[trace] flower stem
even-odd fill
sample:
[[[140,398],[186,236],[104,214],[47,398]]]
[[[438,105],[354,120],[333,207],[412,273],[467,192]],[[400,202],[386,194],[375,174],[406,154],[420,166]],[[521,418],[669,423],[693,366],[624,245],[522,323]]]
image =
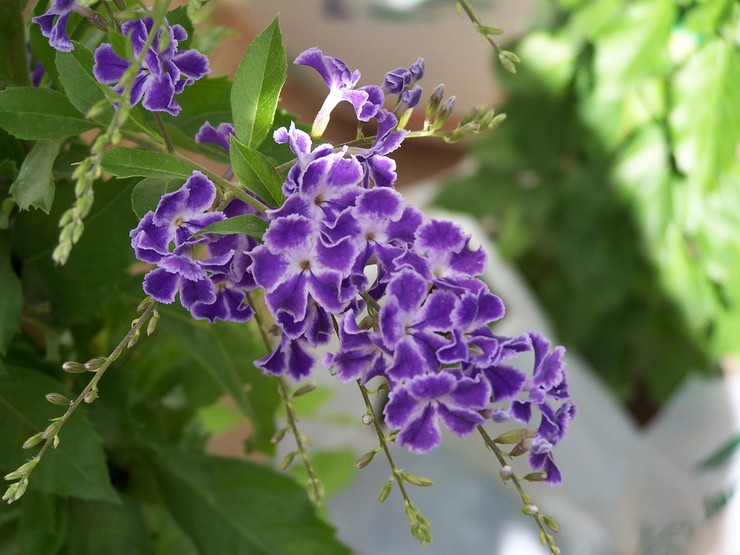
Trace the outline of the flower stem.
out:
[[[360,390],[366,409],[366,414],[370,415],[372,423],[378,439],[379,444],[382,449],[390,467],[392,472],[392,477],[395,481],[403,498],[405,512],[410,521],[412,535],[423,545],[431,542],[431,534],[428,521],[418,511],[411,501],[405,488],[402,470],[397,468],[389,448],[386,437],[382,430],[377,416],[370,400],[368,391],[358,378],[356,382]]]
[[[160,114],[157,112],[153,112],[154,118],[158,126],[161,135],[166,147],[167,152],[171,154],[175,152],[175,149],[172,143],[171,139]]]
[[[290,393],[284,379],[278,375],[278,391],[285,407],[288,422],[288,426],[294,437],[296,442],[296,448],[306,470],[308,479],[307,490],[309,497],[316,505],[320,505],[324,495],[324,490],[322,482],[312,465],[309,458],[304,437],[300,432],[297,425],[297,419]],[[264,344],[268,352],[272,350],[272,345],[265,327],[265,323],[250,293],[246,293],[246,297],[247,301],[254,313],[254,319],[257,325]]]
[[[53,419],[51,425],[37,437],[43,438],[43,443],[39,451],[31,461],[33,464],[26,466],[27,470],[9,474],[5,479],[14,479],[19,478],[20,482],[10,485],[3,499],[11,503],[20,498],[25,490],[25,485],[20,491],[16,484],[23,483],[27,485],[29,476],[50,446],[58,447],[59,441],[59,432],[82,402],[89,404],[97,398],[97,384],[114,361],[118,359],[125,349],[131,347],[138,337],[142,328],[155,312],[157,303],[150,299],[140,317],[135,320],[128,332],[111,353],[99,361],[99,366],[95,366],[94,370],[95,374],[75,400],[71,401],[66,411],[61,417]],[[7,495],[12,492],[16,494]]]
[[[533,518],[540,530],[540,540],[549,547],[551,555],[559,555],[560,551],[554,542],[553,536],[548,531],[543,517],[536,508],[528,494],[525,492],[520,480],[514,473],[507,475],[506,480],[510,480],[514,485],[522,500],[524,507],[522,512]],[[478,425],[477,429],[487,446],[494,454],[502,468],[508,467],[504,452],[493,440],[482,425]],[[526,511],[524,510],[530,507],[535,510]]]

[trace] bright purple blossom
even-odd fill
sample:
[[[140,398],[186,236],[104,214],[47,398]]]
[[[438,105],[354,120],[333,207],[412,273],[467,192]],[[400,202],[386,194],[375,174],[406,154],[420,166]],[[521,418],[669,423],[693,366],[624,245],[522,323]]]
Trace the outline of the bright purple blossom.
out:
[[[70,15],[79,8],[77,0],[53,0],[49,9],[43,14],[32,19],[33,22],[39,25],[43,36],[49,39],[50,46],[55,49],[64,52],[69,52],[73,50],[73,45],[67,33],[66,28]]]
[[[351,72],[346,64],[338,58],[323,55],[319,48],[310,48],[302,53],[295,59],[294,64],[304,65],[314,68],[321,76],[330,89],[329,93],[315,119],[312,127],[311,136],[318,137],[322,135],[328,124],[331,113],[337,104],[343,101],[349,101],[353,106],[358,120],[367,121],[374,117],[382,105],[384,96],[380,87],[370,86],[354,89],[360,78],[360,71]]]
[[[365,187],[369,187],[371,182],[376,186],[385,187],[393,186],[396,180],[396,162],[386,155],[400,147],[407,133],[406,131],[397,129],[398,121],[394,114],[382,108],[378,113],[376,117],[378,124],[377,134],[372,146],[367,149],[353,149],[356,158],[363,168],[364,175],[363,182]]]
[[[451,431],[460,437],[472,432],[477,425],[483,424],[485,420],[478,411],[483,409],[489,404],[490,388],[484,380],[462,377],[450,372],[443,371],[435,374],[420,375],[392,388],[384,412],[386,423],[393,428],[402,430],[395,441],[399,444],[407,446],[412,453],[426,453],[438,446],[441,441],[439,419]]]
[[[319,145],[312,150],[312,141],[310,135],[299,129],[291,122],[290,128],[281,127],[274,132],[273,137],[275,142],[279,144],[287,143],[296,157],[296,163],[288,170],[287,178],[283,185],[283,191],[286,196],[293,194],[298,188],[303,174],[310,163],[317,159],[333,153],[334,149],[333,145],[326,143]]]
[[[209,122],[205,122],[200,128],[195,137],[195,142],[200,144],[203,143],[210,143],[222,147],[226,152],[230,152],[230,137],[235,135],[235,130],[233,124],[229,123],[222,123],[214,128]]]
[[[208,59],[198,51],[193,49],[179,51],[178,43],[188,38],[184,28],[178,24],[171,26],[164,24],[157,32],[157,36],[145,55],[142,65],[134,79],[130,101],[132,106],[141,101],[144,108],[150,111],[164,111],[174,116],[182,109],[173,96],[182,92],[186,86],[191,84],[209,72]],[[110,44],[104,43],[97,48],[94,55],[95,61],[93,72],[97,80],[104,84],[116,85],[115,90],[120,93],[123,89],[118,83],[132,62],[118,56]],[[121,27],[121,32],[131,40],[135,57],[139,56],[153,27],[153,20],[149,17],[124,23]],[[161,48],[163,32],[168,35],[167,48]]]

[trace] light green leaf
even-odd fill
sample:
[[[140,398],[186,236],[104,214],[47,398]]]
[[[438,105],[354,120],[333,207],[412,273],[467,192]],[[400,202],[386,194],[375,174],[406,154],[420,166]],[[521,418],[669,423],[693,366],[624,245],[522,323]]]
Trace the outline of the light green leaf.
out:
[[[69,101],[62,93],[49,89],[29,87],[15,87],[0,91],[0,126],[18,138],[28,140],[57,140],[82,133],[94,127]]]
[[[282,180],[270,161],[258,151],[243,144],[232,136],[230,152],[232,166],[235,175],[244,187],[252,191],[269,203],[275,206],[280,206],[283,200],[282,189]]]
[[[136,176],[157,178],[166,180],[179,179],[185,180],[191,176],[193,171],[188,164],[169,154],[152,151],[122,147],[116,147],[106,152],[103,157],[102,166],[104,170],[118,177],[131,177]]]
[[[287,67],[286,56],[277,17],[249,46],[237,70],[231,93],[231,102],[233,118],[237,137],[243,144],[255,148],[259,146],[271,128],[281,90],[285,82]]]
[[[48,214],[54,198],[54,177],[52,173],[52,168],[61,148],[61,141],[37,141],[23,162],[18,176],[9,191],[21,210],[26,210],[33,206]]]
[[[203,555],[312,555],[350,554],[349,550],[335,539],[333,530],[316,516],[314,508],[308,500],[305,491],[289,478],[265,467],[244,461],[191,454],[167,447],[155,466],[164,500],[183,531],[189,534]]]
[[[0,297],[0,355],[5,355],[12,339],[19,329],[22,309],[22,291],[20,281],[12,267],[11,262],[10,244],[8,231],[0,231],[0,289],[2,293]]]
[[[131,198],[132,208],[137,217],[140,219],[149,211],[154,211],[163,195],[178,189],[183,185],[182,179],[172,180],[167,180],[152,178],[145,178],[134,187]]]
[[[677,74],[674,83],[674,108],[670,115],[670,125],[674,135],[676,161],[680,169],[691,177],[706,191],[718,188],[720,179],[732,172],[736,178],[740,175],[740,164],[737,159],[740,145],[740,54],[734,44],[718,38],[697,52]]]
[[[67,546],[67,553],[78,555],[154,555],[154,547],[142,513],[142,503],[127,500],[122,504],[94,501],[72,500],[69,506],[69,534]]]
[[[251,236],[260,241],[262,236],[267,229],[268,225],[264,220],[254,215],[244,214],[213,223],[200,230],[199,234],[205,234],[209,233],[222,235],[237,234],[246,234]]]
[[[101,440],[87,418],[84,409],[80,408],[70,418],[60,433],[60,445],[55,449],[49,449],[32,473],[29,486],[32,490],[93,500],[118,501],[118,496],[110,482]],[[49,404],[44,398],[47,393],[56,392],[72,397],[71,393],[59,382],[33,369],[8,367],[8,377],[0,378],[0,445],[6,446],[0,451],[0,471],[7,473],[14,470],[35,453],[22,450],[21,445],[26,438],[45,429],[51,418],[61,416],[65,408]]]

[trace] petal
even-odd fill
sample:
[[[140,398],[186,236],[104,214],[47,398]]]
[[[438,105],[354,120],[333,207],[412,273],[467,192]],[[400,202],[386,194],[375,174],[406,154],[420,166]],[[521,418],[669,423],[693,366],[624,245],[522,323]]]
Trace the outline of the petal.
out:
[[[116,54],[110,44],[104,43],[95,50],[94,57],[95,62],[92,70],[95,77],[100,83],[109,84],[117,83],[131,64],[129,61],[121,58]]]
[[[142,104],[148,111],[164,111],[176,117],[180,110],[178,104],[172,105],[175,92],[171,76],[168,74],[164,73],[160,76],[150,75],[148,79],[148,85],[144,94]]]
[[[195,169],[189,179],[185,182],[184,187],[188,192],[186,207],[189,212],[193,213],[202,212],[208,209],[214,201],[216,196],[216,189],[214,185],[205,175]]]
[[[463,436],[467,435],[473,431],[477,425],[483,424],[486,420],[479,414],[471,410],[456,408],[440,404],[437,410],[437,414],[448,429],[459,436]]]
[[[268,248],[264,246],[258,246],[251,252],[252,262],[250,269],[257,284],[268,292],[274,290],[285,278],[286,273],[288,269],[288,264],[283,256],[272,254]]]
[[[487,380],[479,379],[463,378],[456,383],[455,391],[450,395],[450,400],[459,407],[478,410],[486,408],[491,398],[491,388]]]
[[[413,342],[406,341],[399,344],[394,351],[392,362],[387,371],[389,378],[396,381],[416,377],[421,375],[429,365],[422,355],[414,347]]]
[[[427,453],[439,445],[441,441],[441,434],[437,420],[437,416],[436,412],[431,405],[427,405],[420,416],[413,420],[401,431],[396,440],[398,444],[407,446],[410,452],[421,454]]]
[[[397,429],[404,427],[417,409],[418,403],[403,386],[391,390],[389,396],[389,400],[385,407],[383,412],[386,423],[389,427]]]
[[[302,274],[297,274],[287,280],[282,282],[272,291],[266,294],[266,298],[268,306],[273,314],[277,314],[280,311],[284,311],[291,315],[295,321],[300,321],[304,319],[306,314],[308,297],[308,290],[306,277]]]
[[[216,291],[213,283],[210,279],[206,278],[197,281],[181,280],[180,285],[180,302],[184,307],[190,309],[196,303],[210,304],[216,302]]]
[[[174,63],[181,72],[190,79],[195,80],[199,79],[209,73],[209,62],[207,57],[200,52],[194,49],[189,49],[175,54],[172,59]]]
[[[145,293],[161,303],[169,304],[173,302],[177,291],[180,279],[178,275],[161,268],[157,268],[149,272],[144,278],[143,287]]]
[[[495,402],[510,399],[516,396],[522,389],[526,380],[526,375],[511,367],[503,365],[499,365],[483,369],[483,374],[490,384],[492,389],[492,400]]]
[[[448,372],[443,373],[420,376],[408,382],[407,387],[412,396],[419,401],[427,402],[439,399],[455,390],[457,383],[456,378]]]

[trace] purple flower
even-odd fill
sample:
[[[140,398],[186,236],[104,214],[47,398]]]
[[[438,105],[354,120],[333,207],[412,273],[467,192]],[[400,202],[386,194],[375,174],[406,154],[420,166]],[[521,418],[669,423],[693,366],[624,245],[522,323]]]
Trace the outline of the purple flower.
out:
[[[68,20],[72,12],[79,8],[77,4],[77,0],[53,0],[49,9],[43,14],[32,19],[33,22],[39,25],[43,36],[49,39],[49,43],[51,47],[57,50],[65,52],[69,52],[73,50],[73,46],[67,34],[66,28]]]
[[[385,187],[393,186],[396,180],[396,162],[386,155],[400,147],[406,135],[406,131],[396,129],[398,122],[394,114],[381,108],[376,117],[378,124],[378,131],[373,145],[368,149],[352,149],[363,168],[364,173],[363,184],[369,188],[371,180],[376,186]]]
[[[486,407],[490,396],[490,388],[484,380],[462,377],[451,372],[444,371],[439,373],[419,375],[402,384],[392,388],[389,395],[389,401],[384,410],[385,420],[389,427],[402,430],[395,441],[400,445],[406,445],[412,453],[427,453],[439,445],[441,441],[441,434],[438,421],[441,420],[449,430],[459,436],[467,435],[486,420],[477,412]]]
[[[301,215],[293,214],[273,220],[264,235],[264,244],[254,249],[251,254],[253,260],[252,273],[257,284],[265,290],[265,298],[269,309],[279,319],[283,313],[295,323],[305,322],[310,299],[315,300],[323,309],[335,314],[342,312],[356,292],[353,287],[348,287],[344,281],[348,276],[356,254],[356,248],[349,240],[327,247],[320,239],[319,224]],[[296,336],[303,331],[299,328],[292,335]]]
[[[304,65],[314,68],[321,76],[329,87],[330,91],[313,123],[311,135],[315,137],[321,136],[327,127],[331,113],[337,104],[343,101],[348,101],[353,105],[357,118],[361,121],[367,121],[376,115],[384,100],[384,96],[380,87],[370,86],[354,89],[360,78],[360,71],[351,72],[346,64],[338,58],[323,55],[319,48],[310,48],[302,53],[295,59],[294,64]]]
[[[416,62],[407,68],[398,68],[387,73],[384,77],[383,89],[389,94],[400,94],[414,85],[415,82],[423,78],[425,69],[424,58],[418,58]]]
[[[530,446],[529,463],[534,470],[544,470],[546,474],[545,482],[551,485],[561,484],[562,479],[561,474],[555,463],[551,452],[554,446],[564,437],[569,423],[574,417],[577,409],[573,403],[565,402],[554,412],[547,404],[541,407],[542,418],[537,433]]]
[[[300,338],[289,338],[286,334],[282,334],[280,342],[273,352],[254,362],[255,366],[267,373],[274,375],[280,375],[287,374],[297,380],[309,376],[315,364],[315,358],[309,351],[306,339]]]
[[[273,135],[274,141],[279,144],[288,143],[290,148],[296,157],[296,163],[292,166],[288,172],[286,181],[283,185],[283,191],[286,196],[291,195],[297,190],[303,174],[310,163],[317,159],[328,155],[334,153],[334,147],[328,143],[321,144],[312,150],[312,141],[310,136],[296,127],[292,121],[289,130],[284,127],[277,129]]]
[[[195,137],[195,142],[200,144],[203,143],[211,143],[221,147],[227,152],[229,152],[230,148],[229,138],[235,135],[235,130],[233,124],[229,123],[221,123],[215,129],[209,122],[205,122],[200,128]]]
[[[430,293],[430,283],[412,270],[405,269],[394,275],[386,290],[387,300],[380,310],[378,321],[382,339],[385,347],[393,351],[393,363],[386,373],[391,383],[420,375],[425,372],[436,372],[440,366],[436,352],[446,344],[447,340],[437,332],[446,332],[450,330],[451,323],[450,316],[454,307],[455,297],[448,292],[436,290]]]
[[[383,347],[383,341],[379,334],[373,331],[359,328],[355,320],[356,316],[353,311],[349,310],[344,313],[339,332],[339,349],[337,353],[328,355],[323,362],[343,382],[358,379],[365,383],[377,376],[383,376],[391,360],[389,354]]]
[[[150,111],[164,111],[175,116],[182,110],[173,97],[183,91],[184,87],[201,78],[209,72],[208,59],[195,49],[178,51],[178,43],[186,39],[188,35],[181,25],[170,26],[165,24],[157,31],[157,36],[146,53],[141,68],[134,78],[130,101],[132,106],[141,101],[144,108]],[[96,49],[94,56],[95,62],[93,73],[98,81],[105,84],[117,84],[133,62],[119,57],[109,43],[104,43]],[[124,23],[120,30],[131,40],[135,57],[139,56],[153,27],[153,20],[149,17]],[[163,33],[168,33],[167,48],[160,48]],[[123,88],[120,84],[115,87],[116,92],[122,93]]]
[[[421,98],[422,92],[421,87],[417,86],[403,92],[400,99],[399,110],[404,111],[409,110],[417,106]]]

